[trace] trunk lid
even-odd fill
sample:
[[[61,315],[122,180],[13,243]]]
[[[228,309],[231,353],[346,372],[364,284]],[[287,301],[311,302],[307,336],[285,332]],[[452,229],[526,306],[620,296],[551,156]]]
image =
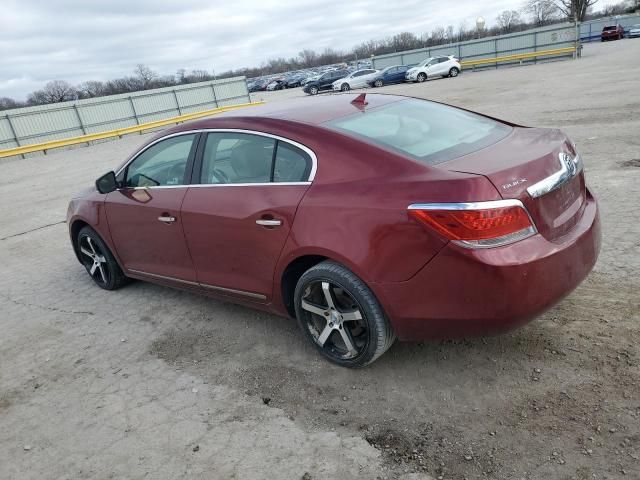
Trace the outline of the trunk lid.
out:
[[[559,240],[578,222],[585,208],[586,191],[583,168],[580,168],[557,188],[534,199],[526,189],[563,169],[560,157],[560,153],[567,153],[573,158],[575,153],[571,143],[561,131],[554,129],[545,129],[514,127],[513,132],[501,141],[489,147],[439,165],[439,167],[452,171],[479,174],[489,179],[504,199],[517,199],[523,202],[532,218],[539,233],[549,240]]]

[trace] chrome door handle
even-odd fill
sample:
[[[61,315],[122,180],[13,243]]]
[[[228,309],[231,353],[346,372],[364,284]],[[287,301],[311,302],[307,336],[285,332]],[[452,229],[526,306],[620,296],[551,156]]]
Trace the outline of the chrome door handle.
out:
[[[176,217],[170,216],[159,216],[158,219],[158,221],[165,223],[172,223],[176,221]]]
[[[279,226],[283,225],[281,220],[273,219],[258,219],[257,221],[256,219],[256,224],[263,226],[272,227]]]

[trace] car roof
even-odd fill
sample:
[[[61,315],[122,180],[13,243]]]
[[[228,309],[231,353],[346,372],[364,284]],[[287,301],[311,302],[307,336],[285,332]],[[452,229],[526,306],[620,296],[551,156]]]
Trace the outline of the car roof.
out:
[[[252,119],[257,120],[263,118],[284,120],[293,122],[317,125],[361,111],[403,100],[407,98],[403,96],[380,94],[366,94],[367,105],[363,107],[360,103],[355,105],[351,103],[360,94],[350,93],[348,94],[327,94],[319,96],[298,98],[280,102],[276,102],[224,112],[213,117],[184,124],[176,128],[177,131],[186,129],[199,128],[215,128],[221,119]]]

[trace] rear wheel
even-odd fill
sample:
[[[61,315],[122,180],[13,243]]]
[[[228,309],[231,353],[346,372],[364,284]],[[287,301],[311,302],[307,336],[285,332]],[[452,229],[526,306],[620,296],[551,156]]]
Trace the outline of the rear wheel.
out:
[[[452,77],[457,77],[459,73],[459,69],[456,67],[452,67],[449,71],[449,76]]]
[[[341,91],[345,92],[350,90],[350,85],[346,82],[341,85]]]
[[[427,79],[427,75],[424,73],[419,73],[417,77],[417,81],[420,83],[425,82]]]
[[[374,361],[386,351],[395,341],[395,336],[379,303],[367,285],[348,269],[341,265],[332,261],[325,261],[306,271],[298,281],[295,291],[295,309],[299,325],[305,335],[324,357],[336,364],[353,368],[366,366]]]
[[[377,79],[376,81],[375,79],[374,86],[377,87],[382,87],[384,83],[383,84],[383,80],[379,79]]]
[[[81,261],[94,282],[100,287],[107,290],[114,290],[122,286],[127,280],[115,259],[106,245],[95,231],[86,225],[79,232],[76,240],[77,250]]]

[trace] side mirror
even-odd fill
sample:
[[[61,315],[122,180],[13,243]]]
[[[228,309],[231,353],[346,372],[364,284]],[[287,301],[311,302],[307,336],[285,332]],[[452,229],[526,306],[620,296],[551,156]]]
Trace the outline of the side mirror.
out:
[[[110,171],[96,180],[95,184],[98,191],[102,194],[106,194],[115,191],[118,187],[118,183],[114,172]]]

